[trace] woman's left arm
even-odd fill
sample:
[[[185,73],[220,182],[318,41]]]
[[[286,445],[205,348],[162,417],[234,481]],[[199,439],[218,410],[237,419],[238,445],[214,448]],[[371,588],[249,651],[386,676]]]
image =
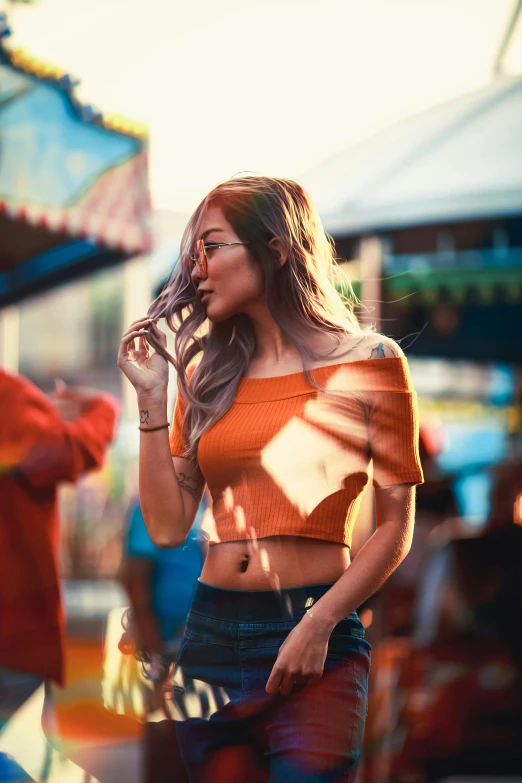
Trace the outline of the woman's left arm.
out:
[[[342,576],[309,610],[280,647],[278,657],[266,686],[267,693],[274,695],[278,692],[288,694],[295,683],[309,680],[322,676],[330,636],[335,626],[380,588],[409,552],[413,535],[415,508],[415,486],[402,484],[386,487],[375,487],[376,510],[376,530],[359,552]]]
[[[415,485],[397,485],[388,487],[375,487],[376,517],[376,530],[361,549],[343,575],[333,586],[314,606],[314,614],[309,610],[307,614],[317,623],[324,626],[329,635],[337,623],[353,611],[381,587],[410,551],[413,536],[415,509]]]

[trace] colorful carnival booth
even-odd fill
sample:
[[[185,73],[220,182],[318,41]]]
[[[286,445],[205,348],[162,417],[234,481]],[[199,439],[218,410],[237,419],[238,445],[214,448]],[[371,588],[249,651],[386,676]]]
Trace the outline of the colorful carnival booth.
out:
[[[130,257],[148,251],[151,245],[146,132],[142,126],[118,117],[105,116],[92,105],[84,105],[76,98],[74,89],[78,82],[62,70],[32,57],[25,51],[6,45],[10,33],[4,15],[0,18],[0,308],[93,271],[119,263]]]

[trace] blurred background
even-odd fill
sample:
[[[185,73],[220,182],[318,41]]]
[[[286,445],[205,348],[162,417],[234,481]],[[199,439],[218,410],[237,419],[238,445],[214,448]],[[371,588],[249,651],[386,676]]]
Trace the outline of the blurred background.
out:
[[[55,693],[58,728],[68,754],[88,780],[138,781],[140,726],[121,709],[106,710],[102,692],[104,642],[109,611],[128,602],[118,579],[129,509],[137,490],[138,419],[134,392],[115,365],[122,329],[144,312],[175,262],[185,222],[202,197],[220,180],[245,171],[296,177],[309,189],[362,305],[359,316],[400,342],[407,354],[421,409],[421,449],[427,482],[419,489],[416,537],[410,555],[379,594],[360,609],[374,650],[366,748],[358,783],[418,783],[484,775],[489,781],[522,775],[521,583],[522,443],[520,411],[522,380],[522,2],[515,0],[236,0],[180,2],[125,0],[0,0],[0,355],[0,365],[50,391],[55,379],[110,391],[123,402],[119,431],[103,470],[62,491],[61,567],[68,622],[68,687]],[[354,555],[373,531],[372,501],[367,497],[355,532]]]

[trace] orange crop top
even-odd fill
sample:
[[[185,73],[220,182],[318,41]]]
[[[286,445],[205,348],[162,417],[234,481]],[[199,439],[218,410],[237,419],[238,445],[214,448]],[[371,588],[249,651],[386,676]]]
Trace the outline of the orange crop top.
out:
[[[277,535],[295,535],[343,543],[349,547],[362,492],[368,481],[370,464],[373,460],[373,483],[378,486],[423,483],[423,475],[419,459],[417,403],[405,357],[393,357],[349,362],[313,369],[314,380],[327,391],[321,392],[308,383],[303,373],[269,378],[242,378],[232,406],[221,419],[201,437],[198,449],[198,462],[213,499],[213,523],[209,544]],[[182,456],[184,452],[181,430],[185,402],[178,393],[170,439],[172,456]]]

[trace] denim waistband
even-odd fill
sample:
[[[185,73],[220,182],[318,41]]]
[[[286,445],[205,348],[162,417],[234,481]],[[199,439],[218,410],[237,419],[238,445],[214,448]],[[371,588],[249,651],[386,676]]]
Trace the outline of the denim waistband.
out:
[[[247,591],[222,589],[197,580],[191,611],[209,617],[230,622],[246,623],[253,622],[277,622],[302,617],[308,608],[331,588],[333,583],[323,584],[315,584],[277,590]]]

